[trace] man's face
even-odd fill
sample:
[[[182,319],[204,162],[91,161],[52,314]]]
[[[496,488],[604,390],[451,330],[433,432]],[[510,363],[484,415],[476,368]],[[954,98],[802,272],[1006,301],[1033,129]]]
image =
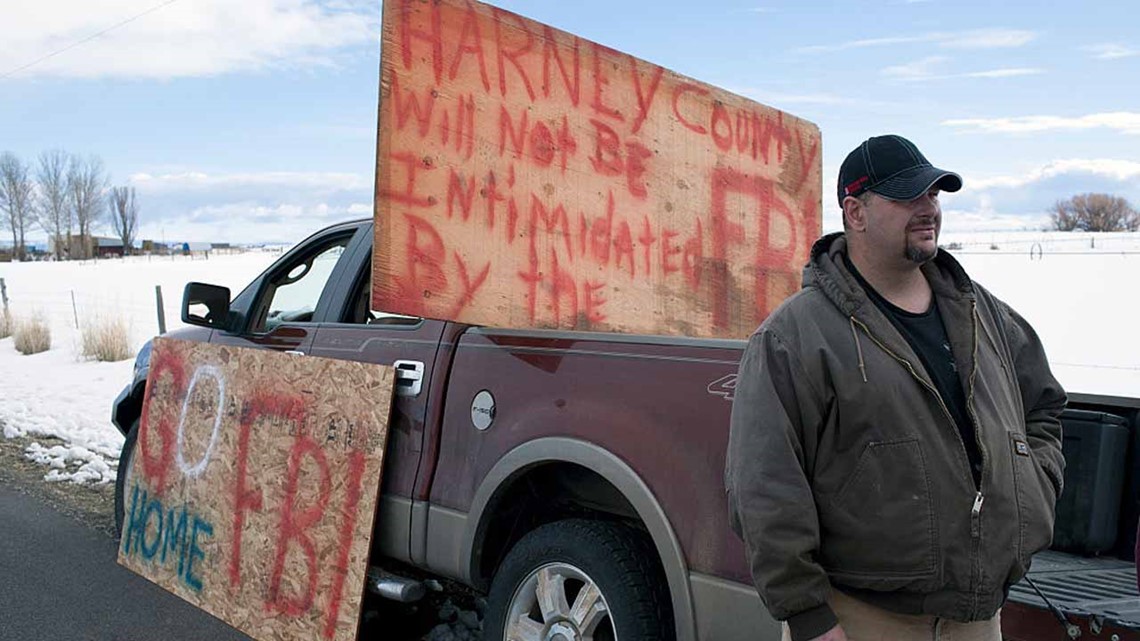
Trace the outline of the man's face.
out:
[[[880,256],[892,259],[898,257],[919,265],[923,264],[934,258],[937,253],[941,221],[941,213],[938,188],[932,188],[926,193],[911,201],[893,201],[872,193],[865,206],[866,212],[866,231],[864,235],[869,249]]]

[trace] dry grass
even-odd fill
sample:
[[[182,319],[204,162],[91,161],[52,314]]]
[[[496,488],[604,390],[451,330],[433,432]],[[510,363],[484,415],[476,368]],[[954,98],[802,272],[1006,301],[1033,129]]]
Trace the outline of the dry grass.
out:
[[[12,332],[12,321],[10,315],[0,311],[0,339],[8,338]]]
[[[40,313],[27,318],[17,319],[12,323],[12,334],[15,348],[21,353],[27,355],[35,354],[49,350],[51,346],[51,330],[46,320]]]
[[[130,359],[133,355],[130,345],[128,324],[122,319],[107,319],[97,318],[92,322],[85,324],[81,332],[81,353],[84,358],[105,362],[112,362]]]

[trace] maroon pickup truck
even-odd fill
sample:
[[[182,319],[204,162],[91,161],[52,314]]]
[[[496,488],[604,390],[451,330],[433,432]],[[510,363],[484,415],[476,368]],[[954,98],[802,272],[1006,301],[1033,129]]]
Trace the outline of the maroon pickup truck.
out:
[[[488,594],[484,639],[504,640],[664,639],[718,641],[780,639],[779,625],[769,617],[751,585],[742,545],[729,529],[722,478],[735,374],[745,342],[575,332],[502,330],[392,314],[370,309],[373,224],[366,220],[330,226],[299,244],[231,300],[223,288],[193,283],[186,287],[182,319],[196,325],[168,334],[180,339],[394,365],[397,379],[372,555],[465,583]],[[1140,625],[1140,613],[1127,614],[1113,598],[1125,594],[1134,610],[1140,610],[1133,573],[1127,587],[1121,571],[1126,562],[1051,552],[1036,588],[1016,585],[1004,614],[1008,639],[1070,639],[1056,615],[1091,634],[1128,639]],[[149,342],[136,359],[134,379],[114,403],[113,420],[125,436],[115,516],[122,521],[122,473],[133,450],[150,355]],[[1127,464],[1116,488],[1118,549],[1129,549],[1128,520],[1136,524],[1137,477]],[[1123,418],[1131,454],[1140,408],[1137,400],[1075,397],[1074,406]],[[390,598],[407,601],[423,593],[418,581],[386,573],[370,575],[370,589]],[[210,313],[196,316],[191,310],[204,306]]]

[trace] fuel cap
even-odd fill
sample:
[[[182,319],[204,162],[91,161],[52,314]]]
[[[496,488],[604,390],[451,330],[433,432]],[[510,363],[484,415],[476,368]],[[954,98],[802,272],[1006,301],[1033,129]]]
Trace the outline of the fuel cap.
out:
[[[487,390],[483,390],[474,396],[471,407],[471,419],[475,428],[481,431],[486,430],[490,427],[493,422],[495,415],[495,401],[493,395]]]

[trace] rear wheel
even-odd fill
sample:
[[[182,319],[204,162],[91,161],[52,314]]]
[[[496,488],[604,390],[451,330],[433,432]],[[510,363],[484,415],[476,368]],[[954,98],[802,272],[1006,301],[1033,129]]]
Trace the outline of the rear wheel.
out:
[[[114,512],[116,535],[121,537],[125,515],[125,506],[127,499],[127,493],[131,491],[131,465],[134,453],[139,425],[139,421],[136,418],[127,434],[121,451],[118,465],[115,490]]]
[[[658,641],[674,639],[673,619],[665,578],[651,543],[641,531],[616,523],[576,519],[561,521],[539,527],[525,536],[513,547],[495,574],[487,607],[486,641]]]

